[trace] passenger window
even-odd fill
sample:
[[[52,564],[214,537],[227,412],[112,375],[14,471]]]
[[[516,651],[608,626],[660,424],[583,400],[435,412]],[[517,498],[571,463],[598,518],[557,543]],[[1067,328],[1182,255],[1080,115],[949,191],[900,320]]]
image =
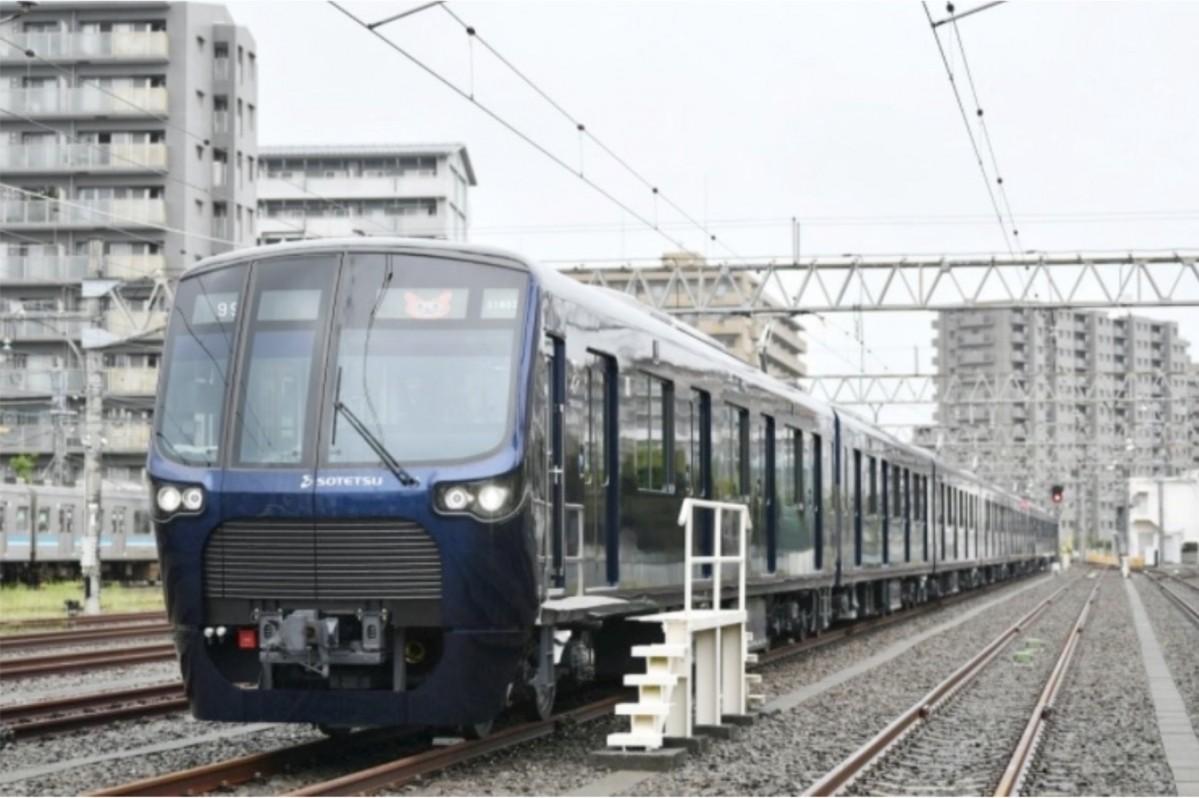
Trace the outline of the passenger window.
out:
[[[669,409],[667,383],[647,373],[635,373],[627,377],[625,401],[621,403],[621,416],[622,436],[629,445],[625,455],[626,465],[632,465],[636,486],[639,490],[659,492],[669,490],[667,446],[667,416]]]
[[[801,459],[799,447],[799,432],[790,427],[776,427],[775,461],[776,471],[775,477],[776,491],[783,505],[790,506],[801,503],[800,472],[796,465]]]
[[[40,534],[46,533],[50,531],[50,525],[51,507],[39,507],[37,513],[37,532]]]
[[[748,461],[749,445],[748,411],[730,404],[722,404],[713,425],[713,487],[716,499],[726,500],[743,497],[749,494],[749,465]]]
[[[901,470],[898,466],[892,465],[892,488],[891,492],[892,500],[892,515],[897,517],[902,516],[903,512],[901,485]]]

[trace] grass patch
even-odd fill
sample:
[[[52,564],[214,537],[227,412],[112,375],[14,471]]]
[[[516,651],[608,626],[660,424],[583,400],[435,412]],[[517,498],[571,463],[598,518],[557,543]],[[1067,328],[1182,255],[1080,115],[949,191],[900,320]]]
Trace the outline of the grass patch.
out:
[[[0,619],[7,621],[31,618],[45,618],[66,617],[65,601],[69,599],[82,603],[84,599],[82,580],[45,583],[36,588],[21,584],[0,586]],[[161,586],[127,586],[116,583],[103,583],[101,593],[101,605],[104,612],[121,613],[160,610],[164,608]]]

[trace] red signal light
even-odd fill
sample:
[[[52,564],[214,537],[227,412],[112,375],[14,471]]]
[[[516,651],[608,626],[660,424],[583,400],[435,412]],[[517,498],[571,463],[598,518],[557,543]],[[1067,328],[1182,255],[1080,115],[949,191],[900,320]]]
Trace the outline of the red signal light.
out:
[[[1051,489],[1051,499],[1054,504],[1059,504],[1063,501],[1064,495],[1064,488],[1060,485],[1054,485]]]
[[[258,649],[257,629],[252,627],[238,629],[237,634],[237,648],[245,650],[254,650]]]

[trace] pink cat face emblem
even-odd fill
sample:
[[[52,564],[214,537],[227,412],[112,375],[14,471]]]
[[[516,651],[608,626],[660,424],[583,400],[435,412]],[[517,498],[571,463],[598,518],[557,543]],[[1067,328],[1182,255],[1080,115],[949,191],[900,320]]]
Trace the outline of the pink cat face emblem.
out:
[[[415,319],[438,319],[447,317],[451,310],[452,292],[448,290],[442,292],[435,298],[425,298],[413,292],[405,292],[404,296],[405,304],[405,313],[407,317]]]

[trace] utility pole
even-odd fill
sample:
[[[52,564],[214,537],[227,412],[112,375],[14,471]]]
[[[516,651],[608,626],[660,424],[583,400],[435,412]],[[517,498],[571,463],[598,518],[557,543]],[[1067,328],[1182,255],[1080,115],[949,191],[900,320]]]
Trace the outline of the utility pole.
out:
[[[102,411],[103,387],[102,356],[100,349],[84,346],[85,405],[83,429],[85,504],[85,532],[80,561],[85,590],[85,613],[92,616],[101,612],[101,457],[103,449],[103,434]],[[102,326],[102,302],[99,296],[85,297],[84,305],[91,322],[96,327]]]

